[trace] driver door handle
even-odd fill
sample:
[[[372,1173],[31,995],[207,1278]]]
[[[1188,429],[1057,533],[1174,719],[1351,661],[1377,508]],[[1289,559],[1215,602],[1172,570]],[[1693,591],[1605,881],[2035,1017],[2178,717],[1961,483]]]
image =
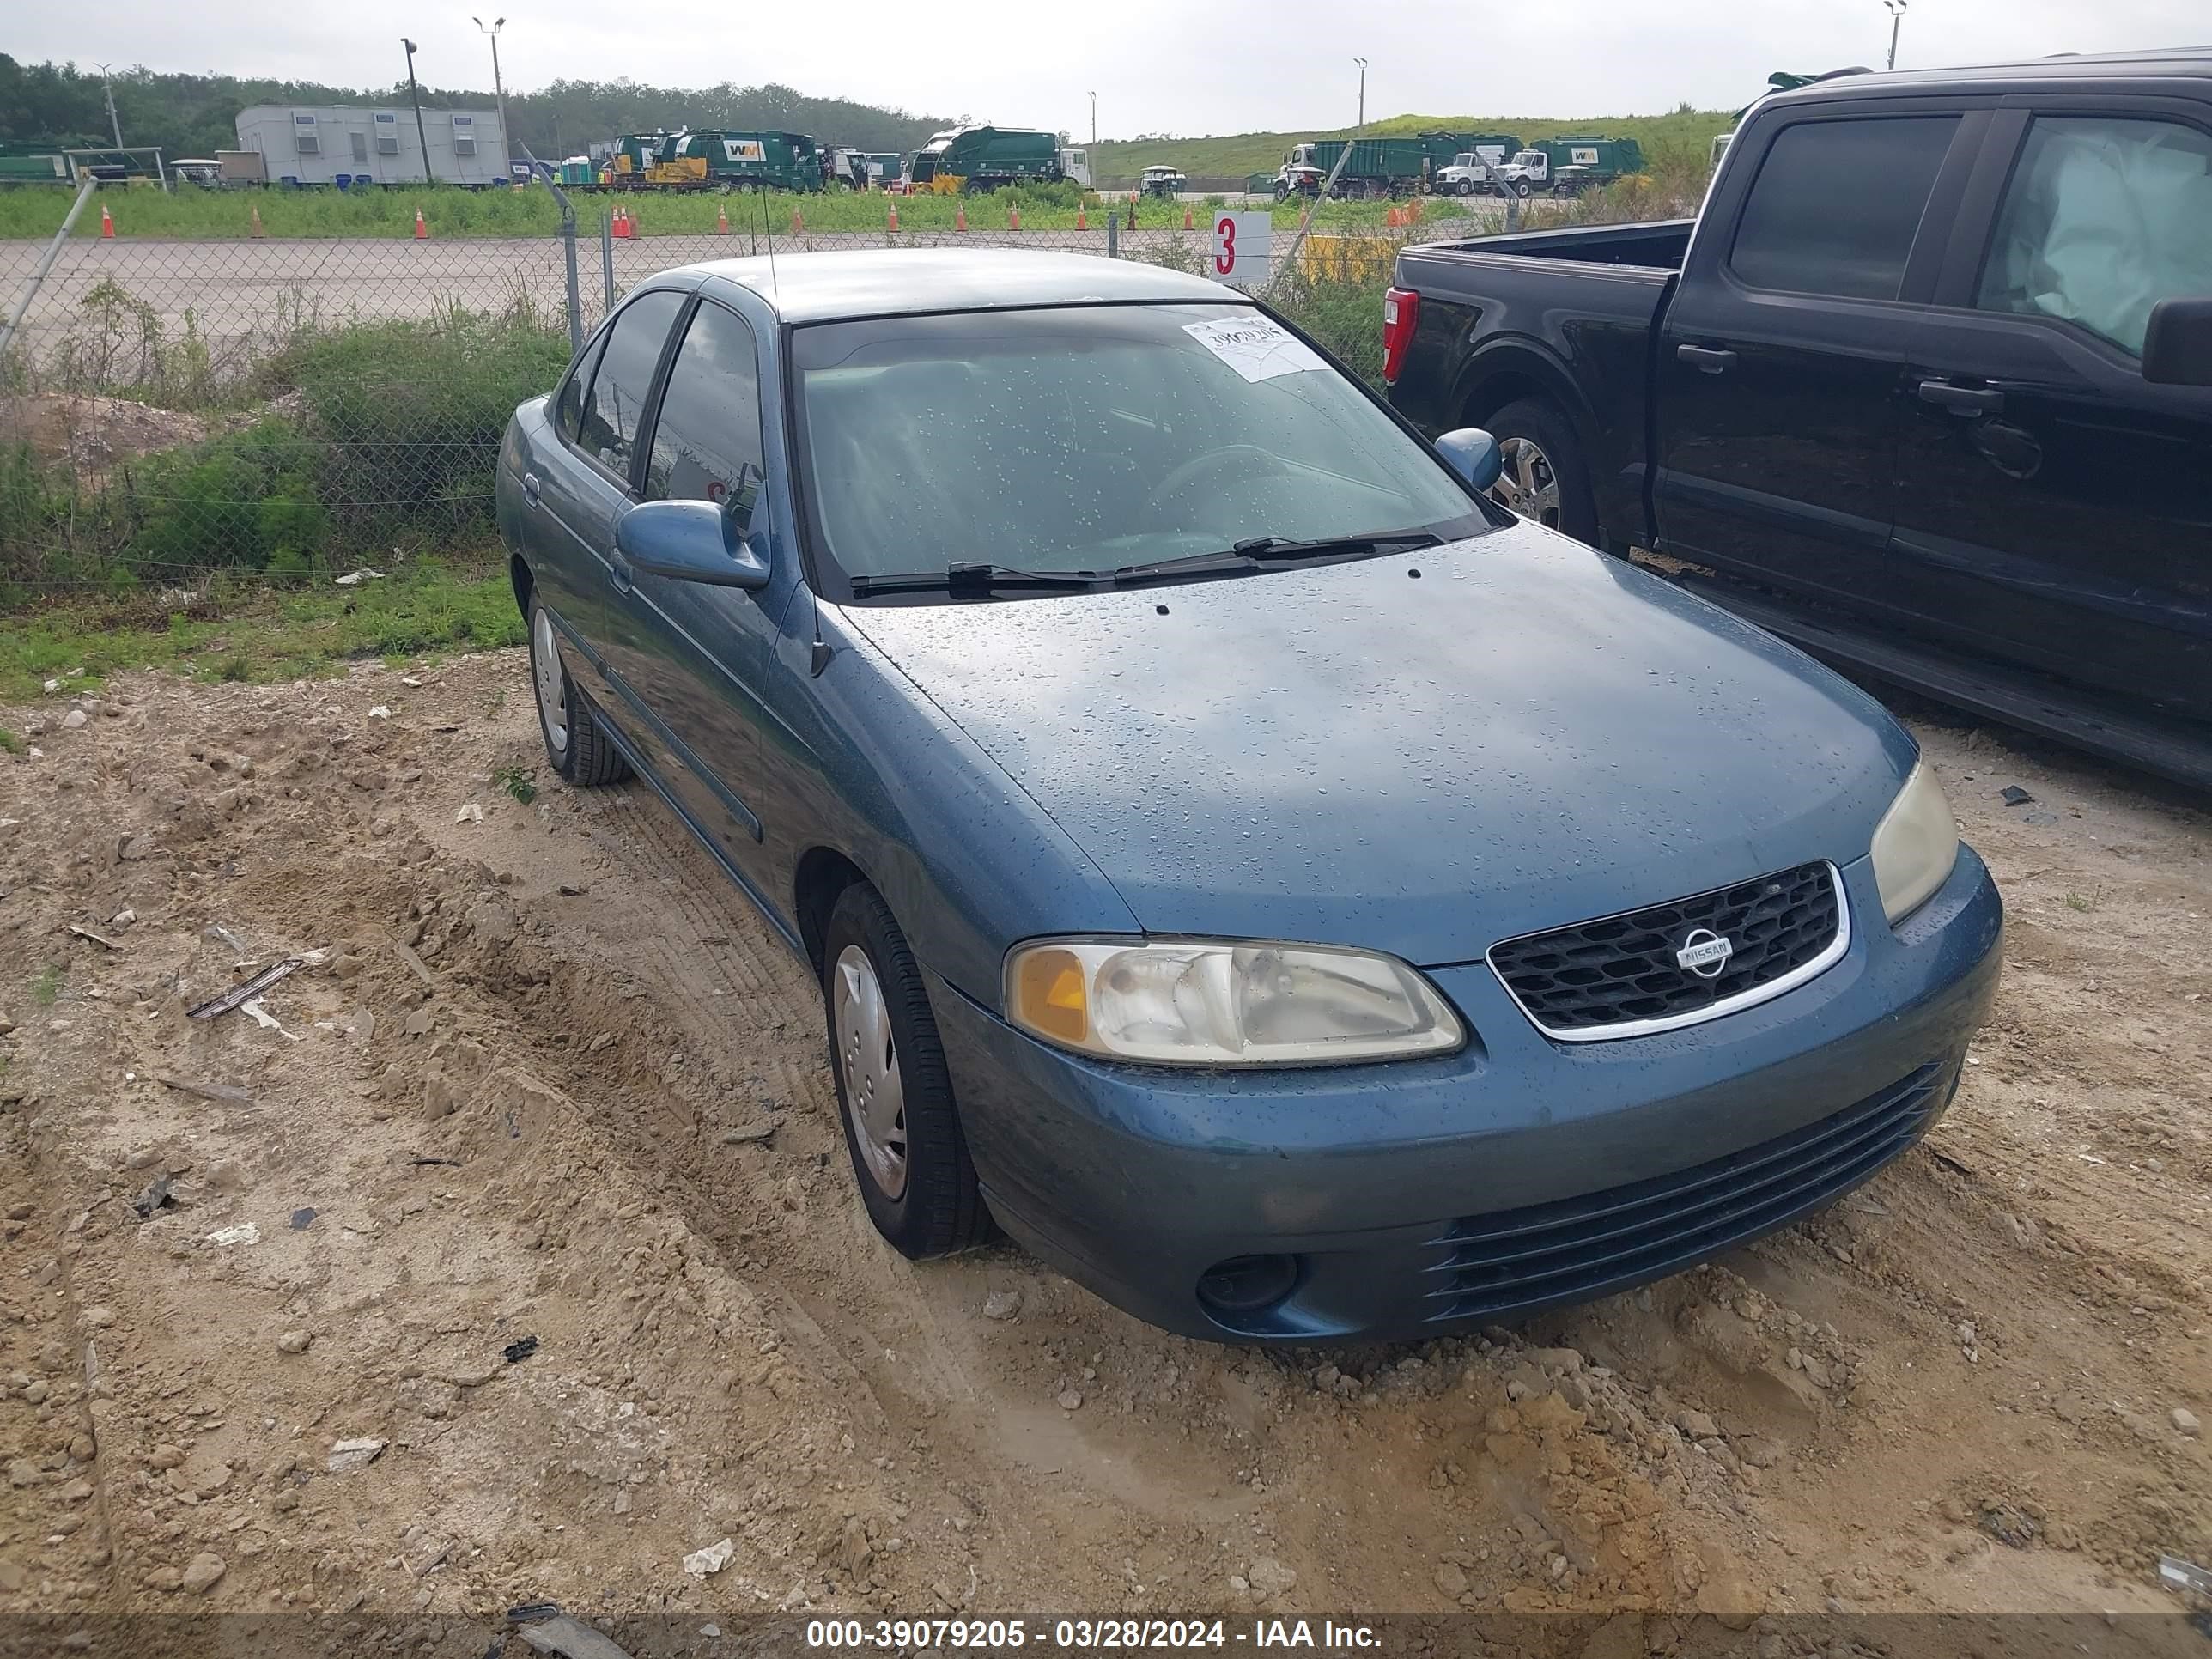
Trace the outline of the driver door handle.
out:
[[[2005,393],[1994,388],[1962,386],[1941,378],[1921,380],[1918,386],[1919,400],[1942,407],[1954,413],[1964,416],[1999,413],[2004,407]]]
[[[525,472],[522,480],[522,492],[526,505],[534,507],[540,504],[540,482],[535,472]]]
[[[611,583],[618,592],[627,595],[634,592],[631,569],[627,561],[618,551],[611,556],[609,569]]]
[[[1704,347],[1685,343],[1678,346],[1676,354],[1678,360],[1692,364],[1704,373],[1717,374],[1735,365],[1738,355],[1733,350]]]

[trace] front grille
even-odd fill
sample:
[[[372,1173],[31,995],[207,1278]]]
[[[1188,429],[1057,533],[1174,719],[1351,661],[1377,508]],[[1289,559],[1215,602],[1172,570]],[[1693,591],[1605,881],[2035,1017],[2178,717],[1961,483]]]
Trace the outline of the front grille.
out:
[[[1840,883],[1832,866],[1823,860],[1686,898],[1500,943],[1487,953],[1492,967],[1528,1016],[1548,1035],[1577,1040],[1632,1034],[1656,1024],[1685,1024],[1765,999],[1839,957],[1846,939]],[[1675,956],[1693,933],[1708,933],[1727,939],[1733,951],[1710,979],[1679,964]]]
[[[1862,1182],[1916,1139],[1940,1111],[1955,1082],[1955,1067],[1931,1062],[1878,1094],[1801,1130],[1683,1171],[1568,1200],[1458,1220],[1431,1243],[1443,1253],[1426,1294],[1431,1321],[1487,1317],[1599,1296],[1673,1273],[1784,1224]]]

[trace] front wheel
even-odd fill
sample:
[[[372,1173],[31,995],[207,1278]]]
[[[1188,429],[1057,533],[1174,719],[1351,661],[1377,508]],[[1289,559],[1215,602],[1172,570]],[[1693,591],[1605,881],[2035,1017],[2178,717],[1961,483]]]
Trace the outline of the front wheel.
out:
[[[942,1046],[918,965],[896,920],[878,890],[863,881],[844,889],[836,902],[824,934],[823,981],[834,1080],[850,1160],[869,1218],[885,1241],[910,1260],[945,1255],[988,1242],[994,1231],[962,1132]]]
[[[1593,545],[1597,543],[1598,527],[1587,464],[1578,439],[1565,415],[1554,404],[1540,398],[1511,402],[1481,423],[1498,442],[1503,465],[1500,479],[1489,493],[1492,499],[1518,515]]]

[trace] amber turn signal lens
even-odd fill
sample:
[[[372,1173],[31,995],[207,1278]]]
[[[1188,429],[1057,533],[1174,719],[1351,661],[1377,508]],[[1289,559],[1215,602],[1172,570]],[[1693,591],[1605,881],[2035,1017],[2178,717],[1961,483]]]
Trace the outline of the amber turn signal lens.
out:
[[[1085,975],[1076,956],[1064,950],[1047,949],[1028,952],[1019,959],[1015,984],[1015,1008],[1010,1011],[1037,1033],[1075,1046],[1088,1041],[1089,1025]]]

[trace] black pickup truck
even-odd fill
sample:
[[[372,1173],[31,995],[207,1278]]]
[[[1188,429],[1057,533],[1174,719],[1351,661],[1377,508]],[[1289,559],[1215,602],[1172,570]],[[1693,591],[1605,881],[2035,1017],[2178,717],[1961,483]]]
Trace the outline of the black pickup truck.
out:
[[[1762,100],[1741,121],[1696,220],[1494,236],[1402,251],[1385,308],[1385,374],[1392,404],[1425,432],[1486,427],[1506,455],[1500,501],[1612,552],[1644,555],[1720,603],[1844,666],[2200,785],[2212,787],[2212,47],[1905,75],[1847,72]]]

